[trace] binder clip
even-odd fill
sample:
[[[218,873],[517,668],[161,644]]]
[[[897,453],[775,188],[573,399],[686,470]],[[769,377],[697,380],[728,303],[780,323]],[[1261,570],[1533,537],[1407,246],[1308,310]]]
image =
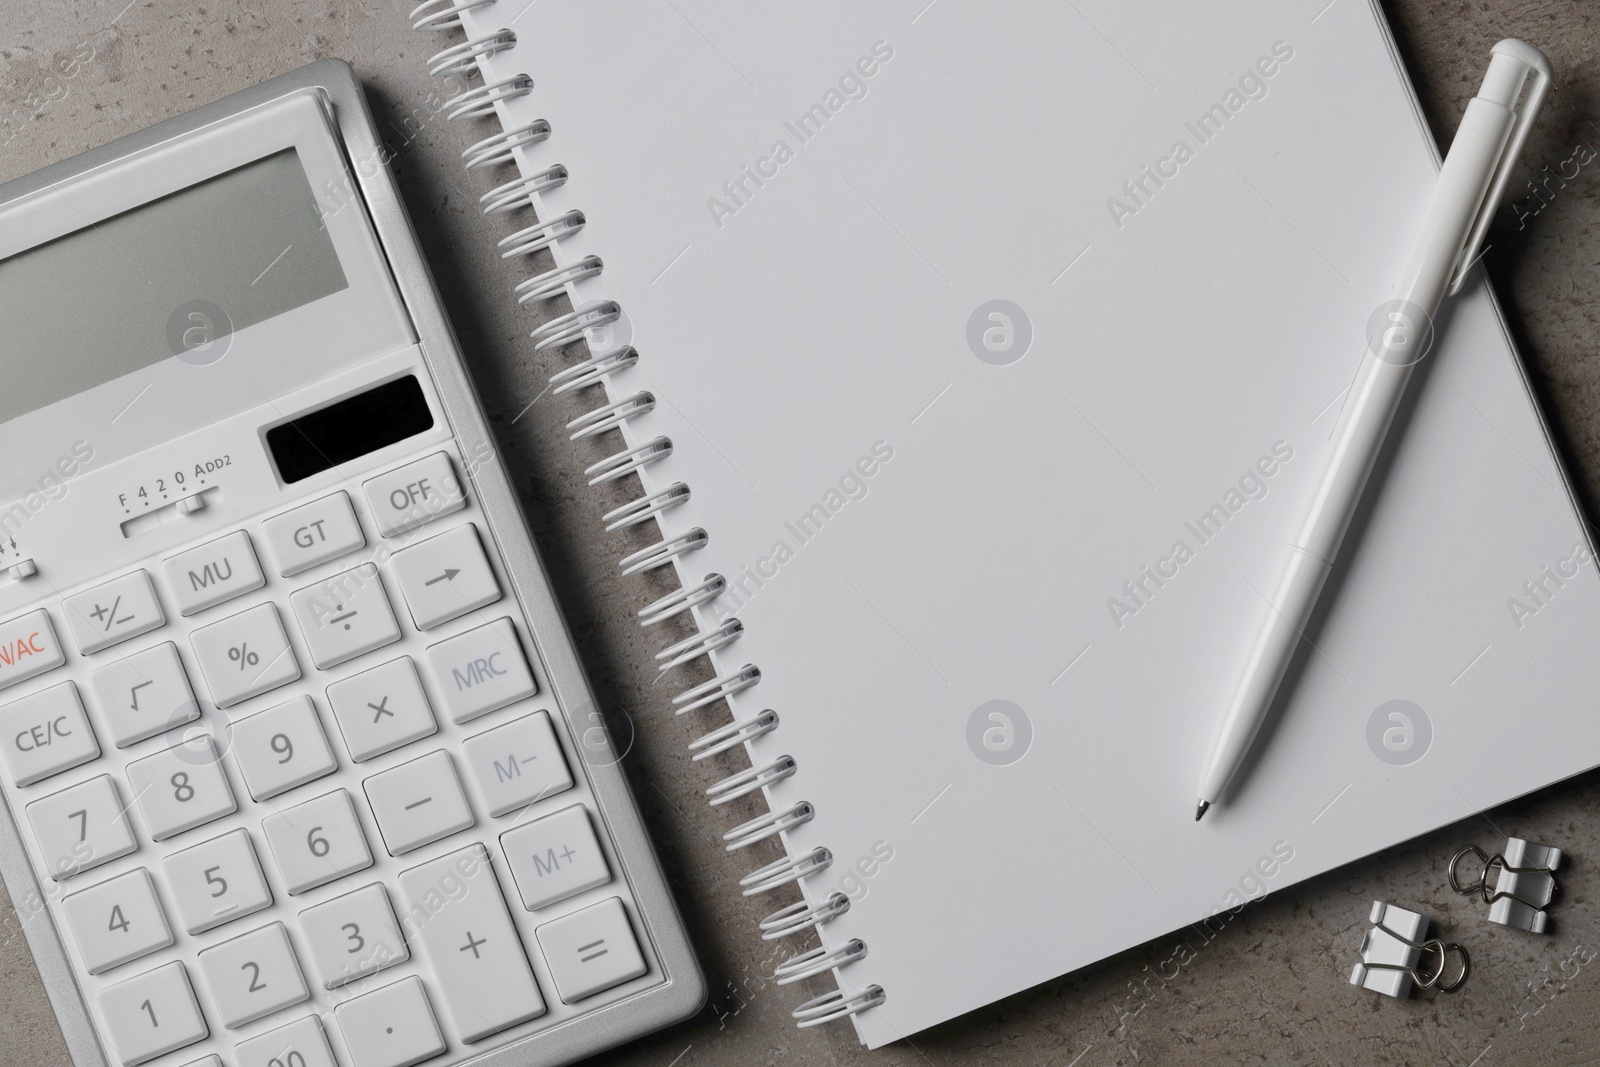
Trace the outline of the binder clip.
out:
[[[1562,850],[1514,838],[1508,839],[1504,853],[1490,856],[1473,844],[1461,849],[1451,860],[1447,874],[1452,889],[1464,895],[1478,894],[1490,907],[1490,921],[1536,933],[1545,932],[1549,916],[1543,909],[1551,903],[1556,887],[1553,872],[1560,866]],[[1473,854],[1483,867],[1475,882],[1462,882],[1459,870],[1462,860]],[[1497,867],[1499,871],[1493,891],[1489,886],[1490,875]]]
[[[1408,998],[1413,984],[1420,988],[1435,988],[1444,993],[1454,992],[1467,979],[1471,961],[1462,945],[1424,937],[1430,922],[1426,916],[1375,900],[1369,917],[1373,927],[1366,931],[1361,948],[1361,959],[1351,972],[1350,983],[1393,997]],[[1459,972],[1453,980],[1445,981],[1444,977],[1452,951],[1459,956]]]

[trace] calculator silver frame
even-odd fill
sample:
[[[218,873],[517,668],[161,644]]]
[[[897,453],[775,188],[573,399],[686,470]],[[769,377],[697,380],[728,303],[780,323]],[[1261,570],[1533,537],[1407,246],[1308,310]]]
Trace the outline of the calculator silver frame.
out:
[[[0,205],[279,98],[308,90],[321,90],[353,181],[359,188],[396,287],[415,328],[444,413],[465,455],[495,457],[466,471],[498,547],[556,701],[573,737],[583,736],[593,723],[578,724],[573,710],[586,713],[598,707],[513,488],[390,169],[364,93],[350,65],[331,58],[314,63],[1,185]],[[533,1034],[470,1059],[474,1067],[526,1067],[567,1064],[694,1016],[705,1002],[708,988],[618,759],[584,761],[597,806],[615,841],[643,928],[664,976],[660,983],[582,1017]],[[95,1031],[82,992],[20,838],[16,817],[7,802],[0,823],[0,872],[76,1067],[116,1067]],[[16,905],[31,898],[42,903],[26,913]],[[358,166],[357,160],[383,160],[383,166]]]

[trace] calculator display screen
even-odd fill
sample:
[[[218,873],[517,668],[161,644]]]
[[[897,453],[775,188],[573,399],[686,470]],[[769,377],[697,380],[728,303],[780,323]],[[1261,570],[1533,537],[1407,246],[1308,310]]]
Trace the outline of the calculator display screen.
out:
[[[226,352],[228,335],[345,289],[349,285],[296,152],[292,147],[0,261],[0,423],[176,355],[198,366],[217,360]]]

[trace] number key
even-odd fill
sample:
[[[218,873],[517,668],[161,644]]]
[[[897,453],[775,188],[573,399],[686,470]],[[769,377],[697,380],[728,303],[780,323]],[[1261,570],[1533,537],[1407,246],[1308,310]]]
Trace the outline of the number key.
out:
[[[272,899],[248,832],[238,829],[165,857],[163,865],[181,923],[189,934],[197,934],[270,906]]]
[[[65,897],[61,904],[86,969],[91,974],[99,974],[172,944],[174,939],[157,897],[148,871],[140,868]]]
[[[28,816],[48,868],[54,880],[61,881],[105,862],[135,851],[137,845],[115,785],[109,776],[101,775],[27,805]]]
[[[273,923],[198,953],[199,966],[225,1027],[235,1029],[273,1012],[308,999],[309,993],[283,923]]]
[[[125,1067],[133,1067],[203,1039],[209,1031],[197,1003],[184,964],[175,961],[101,990],[97,998],[106,1022],[111,1042]]]
[[[290,894],[298,894],[371,866],[372,857],[348,791],[339,789],[263,819],[262,827]]]
[[[210,735],[193,740],[128,764],[127,773],[151,837],[160,841],[234,812],[238,805],[219,762],[220,758]]]
[[[314,1016],[308,1016],[239,1043],[236,1048],[236,1057],[239,1067],[338,1067],[329,1048],[326,1036],[318,1019]]]
[[[409,952],[395,919],[388,896],[382,884],[375,883],[300,912],[301,926],[325,988],[330,989],[407,960]]]
[[[259,802],[331,773],[336,769],[336,763],[310,697],[302,696],[235,722],[230,729],[232,752],[253,798]]]

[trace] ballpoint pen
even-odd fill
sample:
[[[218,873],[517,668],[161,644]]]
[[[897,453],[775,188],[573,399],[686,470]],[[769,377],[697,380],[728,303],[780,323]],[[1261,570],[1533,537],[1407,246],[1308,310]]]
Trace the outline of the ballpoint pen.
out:
[[[1367,349],[1333,434],[1333,443],[1317,488],[1255,637],[1242,675],[1230,699],[1201,774],[1195,818],[1199,821],[1236,774],[1271,706],[1337,554],[1416,362],[1426,354],[1434,316],[1444,296],[1457,293],[1472,265],[1551,84],[1550,63],[1540,51],[1521,40],[1507,39],[1494,45],[1492,59],[1478,95],[1469,102],[1389,300],[1374,315]],[[1527,98],[1520,112],[1513,109],[1530,79]]]

